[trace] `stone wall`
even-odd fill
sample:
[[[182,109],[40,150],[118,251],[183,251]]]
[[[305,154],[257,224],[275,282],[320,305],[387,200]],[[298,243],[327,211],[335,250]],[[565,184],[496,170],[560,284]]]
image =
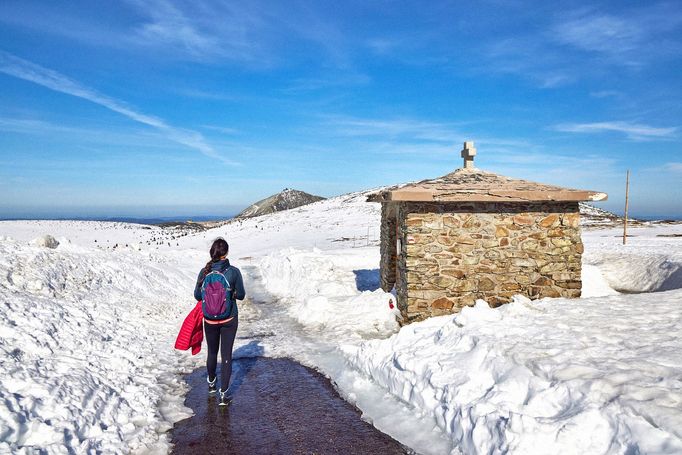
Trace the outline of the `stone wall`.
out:
[[[389,292],[392,290],[396,281],[396,203],[382,203],[380,242],[381,259],[380,268],[380,286],[384,291]]]
[[[400,245],[399,251],[397,251],[396,284],[397,305],[404,318],[404,322],[409,322],[410,315],[409,304],[409,294],[408,271],[406,267],[408,255],[408,251],[406,241],[408,229],[407,220],[406,204],[398,204],[396,212],[398,242]],[[425,274],[430,270],[435,270],[434,265],[425,262],[418,264],[413,264],[413,270],[417,271],[421,274]],[[411,291],[416,293],[416,290]]]
[[[402,244],[397,259],[396,288],[399,306],[407,322],[458,311],[465,305],[471,305],[479,298],[485,299],[492,307],[508,302],[514,294],[522,294],[534,299],[544,297],[580,297],[581,287],[581,256],[583,249],[580,233],[578,203],[422,203],[411,202],[399,204],[396,211],[398,244]],[[382,248],[382,271],[384,257]]]

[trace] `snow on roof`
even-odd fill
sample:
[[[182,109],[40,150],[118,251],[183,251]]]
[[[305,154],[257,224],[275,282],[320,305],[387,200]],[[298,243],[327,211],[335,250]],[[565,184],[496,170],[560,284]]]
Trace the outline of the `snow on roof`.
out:
[[[525,180],[511,178],[473,168],[462,168],[438,178],[400,186],[395,186],[373,194],[368,197],[368,201],[375,202],[400,201],[447,202],[527,202],[550,201],[601,201],[607,199],[607,193],[559,187]]]

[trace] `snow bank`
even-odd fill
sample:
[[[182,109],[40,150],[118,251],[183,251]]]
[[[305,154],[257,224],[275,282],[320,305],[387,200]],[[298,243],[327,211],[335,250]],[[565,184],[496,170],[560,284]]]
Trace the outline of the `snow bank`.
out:
[[[595,297],[620,294],[619,292],[613,289],[601,271],[597,266],[588,264],[583,264],[582,269],[582,283],[581,296],[582,298]]]
[[[673,258],[669,253],[661,254],[648,252],[644,254],[603,254],[593,259],[592,265],[598,267],[610,286],[622,292],[627,292],[631,293],[664,291],[682,288],[682,258]]]
[[[682,238],[672,236],[682,234],[682,225],[636,228],[629,231],[632,236],[626,245],[622,245],[619,236],[623,234],[616,229],[585,233],[586,251],[582,261],[586,264],[597,267],[609,285],[617,291],[631,293],[666,291],[682,288]]]
[[[266,256],[260,263],[260,269],[265,287],[269,293],[285,300],[289,307],[288,314],[303,325],[323,329],[331,333],[365,337],[387,336],[398,329],[397,319],[400,315],[395,306],[395,297],[378,289],[378,269],[362,269],[362,264],[367,262],[367,250],[324,253],[317,249],[306,251],[289,248]],[[374,263],[372,254],[369,263]]]
[[[165,433],[176,420],[189,415],[183,405],[184,383],[177,373],[191,369],[191,361],[172,351],[174,333],[167,329],[187,311],[188,293],[186,283],[194,279],[176,271],[167,257],[138,253],[111,253],[68,246],[53,250],[5,239],[0,244],[0,363],[3,374],[0,380],[0,452],[31,453],[35,450],[47,453],[113,453],[167,451],[168,443]]]
[[[364,372],[394,395],[414,406],[417,412],[432,415],[442,429],[451,435],[464,453],[576,453],[640,453],[657,454],[682,452],[682,355],[679,338],[682,331],[682,290],[658,294],[655,300],[646,295],[628,296],[623,295],[577,300],[551,299],[532,302],[520,297],[510,304],[491,310],[483,300],[455,316],[444,316],[406,326],[388,340],[370,340],[359,346],[344,346],[351,365]]]

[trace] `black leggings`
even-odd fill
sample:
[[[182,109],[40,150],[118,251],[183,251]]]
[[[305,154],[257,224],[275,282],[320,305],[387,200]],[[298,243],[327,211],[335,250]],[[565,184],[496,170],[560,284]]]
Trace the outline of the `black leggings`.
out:
[[[216,375],[218,350],[220,346],[222,364],[221,373],[220,390],[227,391],[232,371],[232,351],[238,325],[238,318],[235,316],[231,321],[221,324],[209,324],[204,321],[204,328],[208,351],[207,358],[208,379],[214,379]]]

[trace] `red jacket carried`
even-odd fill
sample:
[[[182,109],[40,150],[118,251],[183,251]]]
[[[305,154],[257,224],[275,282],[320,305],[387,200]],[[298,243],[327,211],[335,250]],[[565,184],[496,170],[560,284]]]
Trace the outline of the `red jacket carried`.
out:
[[[203,339],[203,331],[202,327],[203,319],[202,303],[200,300],[192,311],[187,315],[181,327],[175,343],[175,349],[184,350],[192,349],[192,355],[195,355],[200,352]]]

